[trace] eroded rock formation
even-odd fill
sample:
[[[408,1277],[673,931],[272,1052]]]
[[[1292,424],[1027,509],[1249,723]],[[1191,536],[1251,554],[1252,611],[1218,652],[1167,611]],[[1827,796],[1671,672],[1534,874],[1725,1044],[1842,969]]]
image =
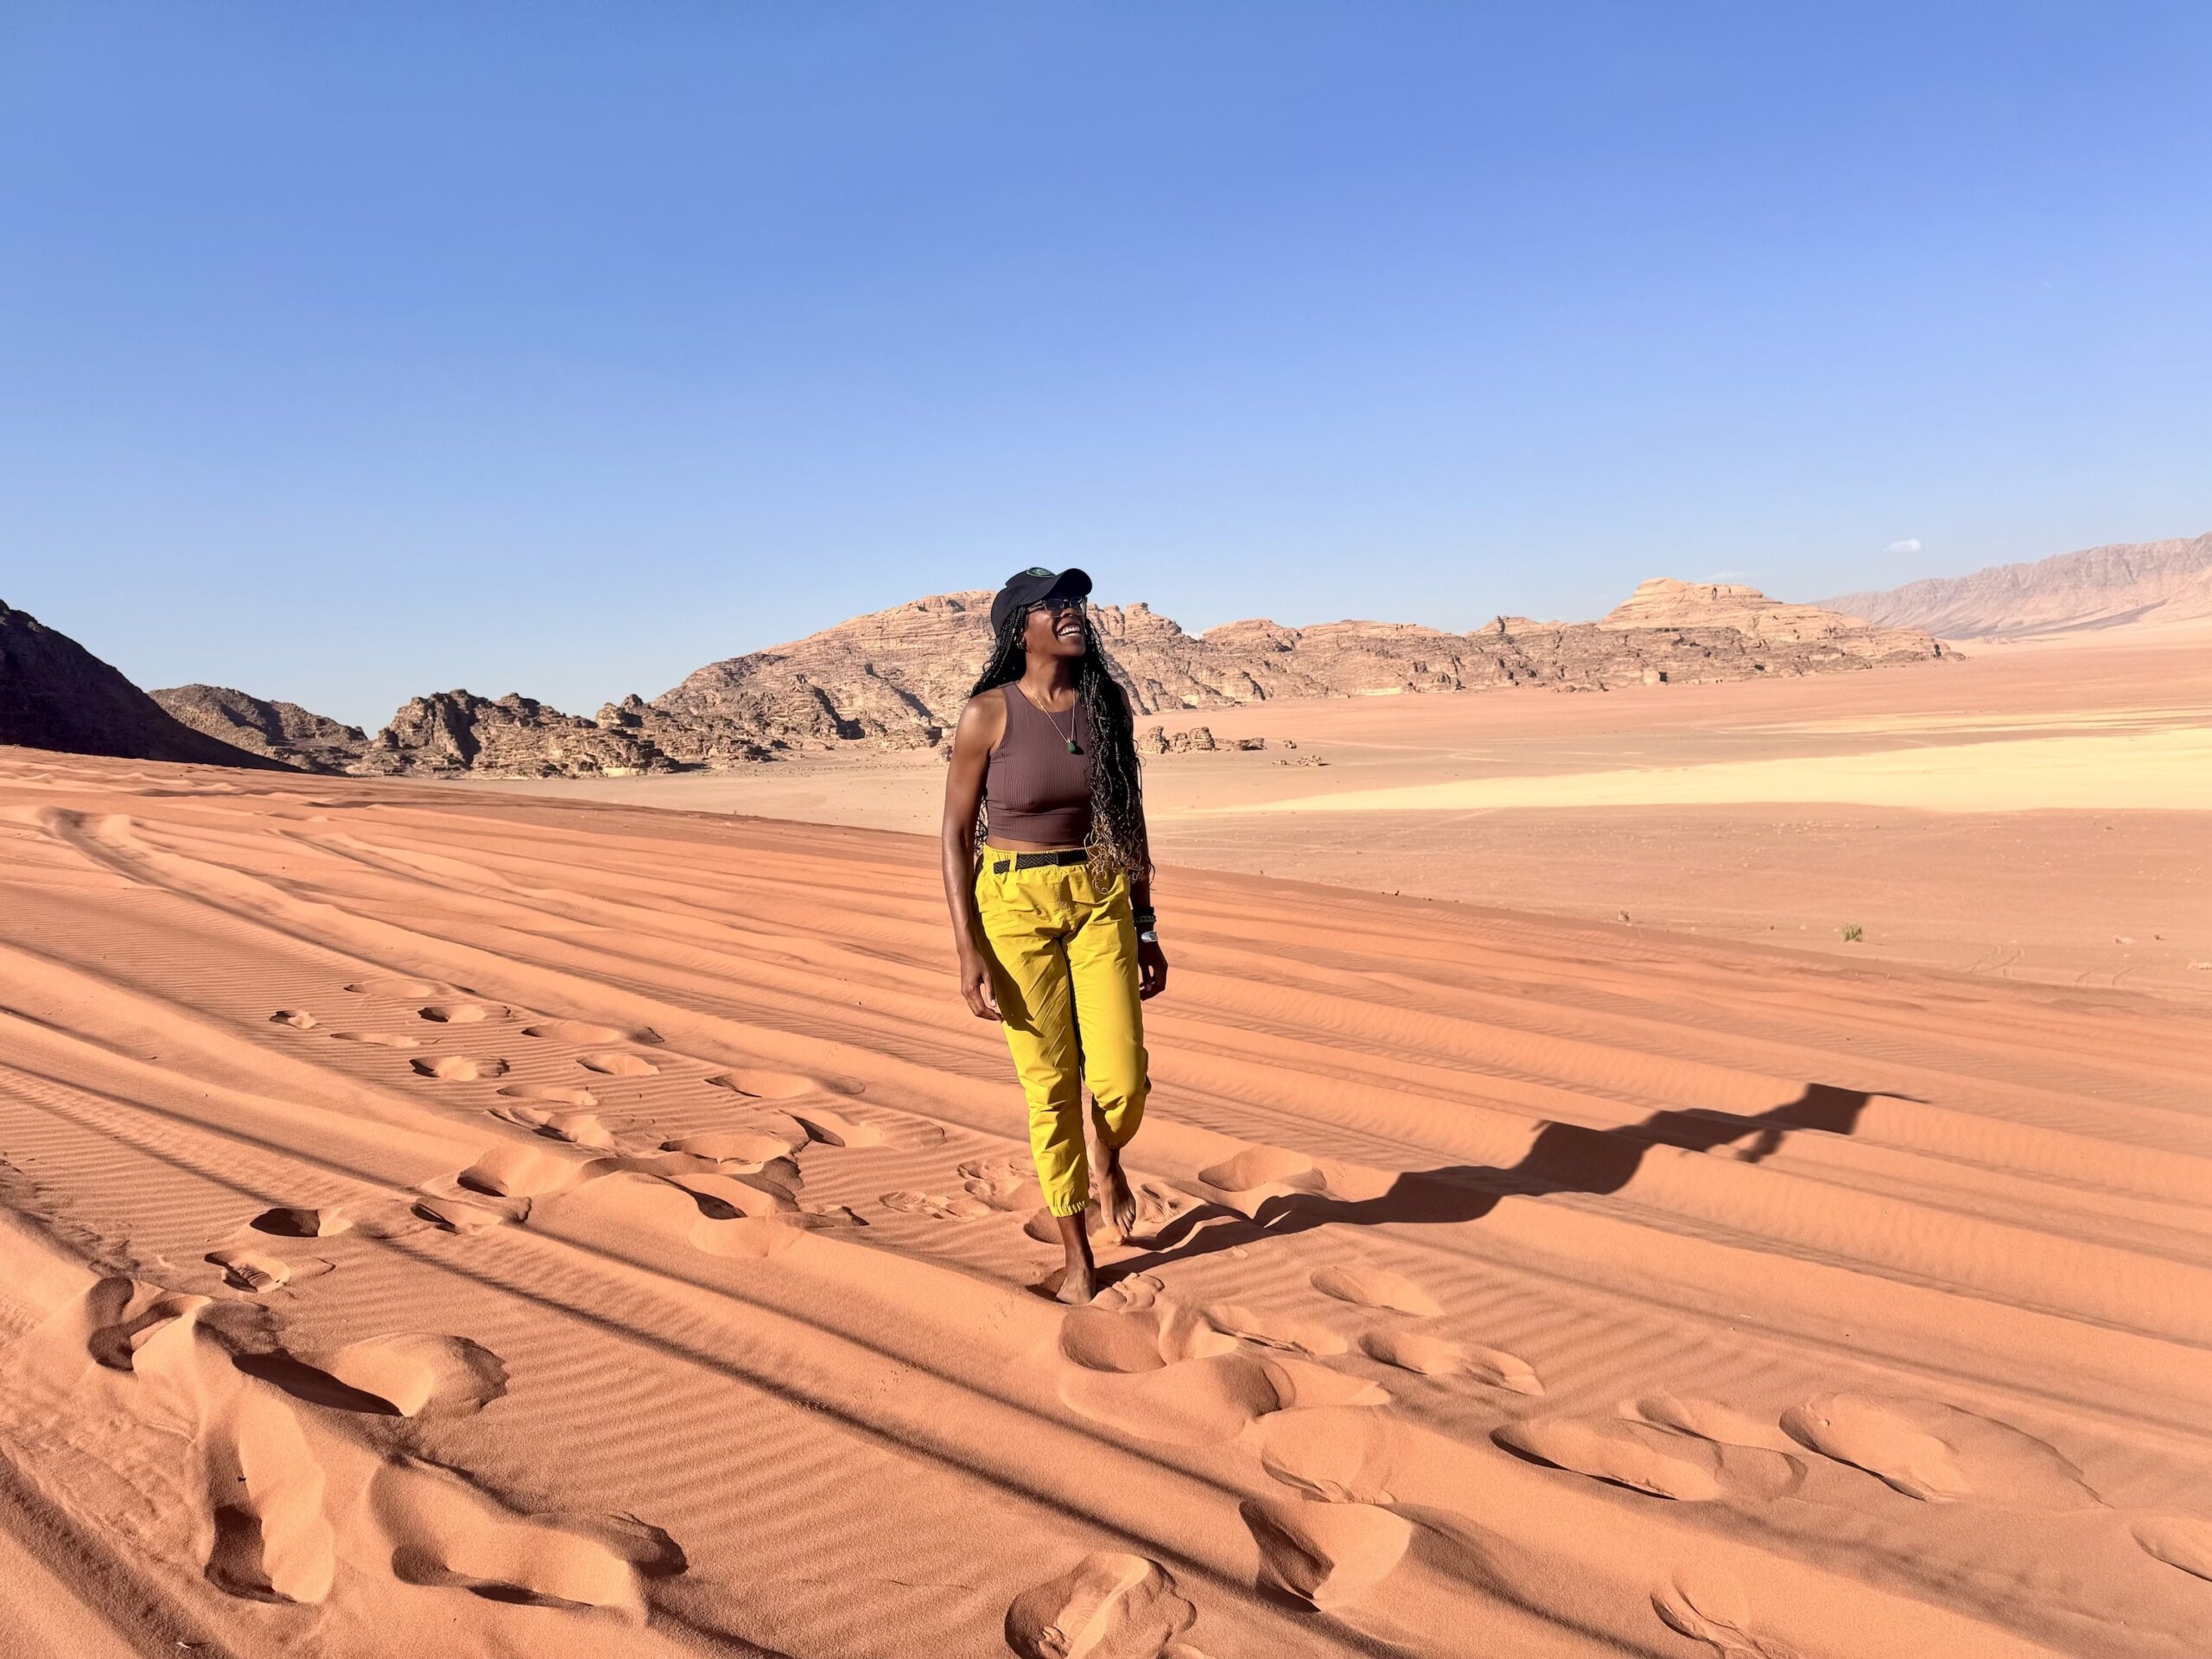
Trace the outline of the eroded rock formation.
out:
[[[402,708],[348,770],[360,774],[450,775],[459,773],[527,777],[613,775],[671,770],[671,763],[646,735],[563,713],[517,694],[487,700],[461,690],[414,699]]]
[[[195,683],[150,691],[148,695],[177,721],[209,737],[303,770],[320,772],[344,772],[365,753],[369,740],[361,728],[343,724],[290,702],[262,699],[234,689]]]
[[[1141,603],[1095,607],[1095,625],[1139,713],[1224,707],[1276,698],[1445,692],[1534,685],[1568,690],[1832,671],[1931,659],[1943,651],[1929,635],[1770,600],[1752,588],[1659,581],[1644,583],[1626,603],[1599,623],[1559,624],[1504,617],[1474,632],[1455,633],[1409,624],[1346,621],[1296,629],[1265,620],[1235,621],[1194,636]],[[685,764],[718,766],[773,753],[866,744],[891,748],[930,746],[948,734],[988,650],[988,591],[940,595],[856,619],[795,643],[707,665],[652,702],[632,697],[601,713],[651,736],[664,754]]]

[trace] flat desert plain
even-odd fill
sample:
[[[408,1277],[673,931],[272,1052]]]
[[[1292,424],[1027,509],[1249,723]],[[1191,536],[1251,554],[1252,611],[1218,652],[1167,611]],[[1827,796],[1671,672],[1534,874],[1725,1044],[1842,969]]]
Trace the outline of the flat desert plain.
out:
[[[2212,625],[2024,645],[1967,644],[1964,658],[1876,671],[1567,695],[1541,690],[1278,702],[1141,719],[1176,730],[1202,723],[1221,741],[1263,737],[1266,751],[1167,755],[1147,766],[1148,808],[1164,861],[1838,953],[1861,963],[1910,963],[2053,983],[2143,988],[2212,1002]],[[769,765],[733,775],[478,784],[474,786],[933,833],[943,779],[934,756],[903,754]]]

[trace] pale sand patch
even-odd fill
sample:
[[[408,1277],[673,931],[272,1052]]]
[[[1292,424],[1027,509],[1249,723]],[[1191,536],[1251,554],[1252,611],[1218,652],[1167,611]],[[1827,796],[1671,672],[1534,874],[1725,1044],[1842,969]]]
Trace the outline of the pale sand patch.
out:
[[[2010,812],[2095,806],[2118,811],[2212,810],[2212,728],[2101,735],[2049,736],[1837,755],[1709,763],[1684,767],[1625,768],[1536,777],[1487,777],[1400,787],[1306,795],[1259,804],[1205,810],[1252,813],[1376,812],[1738,804],[1751,803],[1830,803],[1951,812]]]
[[[1951,774],[1955,810],[1842,804],[1825,800],[1539,810],[1246,811],[1300,798],[1452,783],[1788,761],[1820,774],[1821,796],[1844,792],[1828,779],[1829,761],[1888,752],[1937,758],[1975,741],[2201,730],[2212,707],[2212,651],[2106,639],[2089,646],[1972,648],[1968,658],[1899,670],[1707,685],[1634,686],[1603,695],[1510,693],[1276,702],[1153,716],[1171,728],[1205,723],[1222,739],[1264,737],[1266,750],[1162,757],[1145,767],[1147,808],[1162,861],[1610,921],[1626,912],[1637,924],[2063,984],[2122,985],[2212,1001],[2212,873],[2202,813],[2135,810],[2099,790],[2044,811],[1985,808],[1976,791],[2012,788],[2003,755]],[[797,760],[723,775],[471,785],[467,788],[789,820],[801,842],[822,823],[934,835],[939,820],[944,766],[926,753]]]

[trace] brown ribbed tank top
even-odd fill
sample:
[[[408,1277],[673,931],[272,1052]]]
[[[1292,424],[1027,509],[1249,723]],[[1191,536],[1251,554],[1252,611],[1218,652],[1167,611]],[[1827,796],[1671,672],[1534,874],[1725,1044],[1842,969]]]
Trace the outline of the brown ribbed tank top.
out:
[[[988,756],[985,798],[987,834],[1045,846],[1080,846],[1087,842],[1091,823],[1090,767],[1091,728],[1080,700],[1071,713],[1053,717],[1039,709],[1015,683],[1001,687],[1006,709],[1005,734]],[[1066,733],[1071,728],[1081,753],[1068,753]]]

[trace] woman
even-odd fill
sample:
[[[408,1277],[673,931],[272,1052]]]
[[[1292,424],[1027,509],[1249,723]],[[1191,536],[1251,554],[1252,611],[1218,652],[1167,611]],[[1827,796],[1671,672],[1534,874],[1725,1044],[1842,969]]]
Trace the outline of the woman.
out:
[[[943,818],[943,871],[957,948],[962,996],[977,1018],[1001,1020],[1027,1102],[1033,1158],[1067,1259],[1058,1298],[1074,1306],[1089,1302],[1098,1286],[1084,1213],[1091,1198],[1080,1093],[1089,1082],[1109,1220],[1125,1239],[1135,1223],[1135,1201],[1120,1154],[1139,1128],[1148,1086],[1140,1003],[1165,988],[1168,964],[1158,942],[1148,895],[1151,871],[1130,709],[1098,646],[1084,603],[1092,584],[1084,571],[1030,569],[1010,578],[991,605],[994,649],[956,729]]]

